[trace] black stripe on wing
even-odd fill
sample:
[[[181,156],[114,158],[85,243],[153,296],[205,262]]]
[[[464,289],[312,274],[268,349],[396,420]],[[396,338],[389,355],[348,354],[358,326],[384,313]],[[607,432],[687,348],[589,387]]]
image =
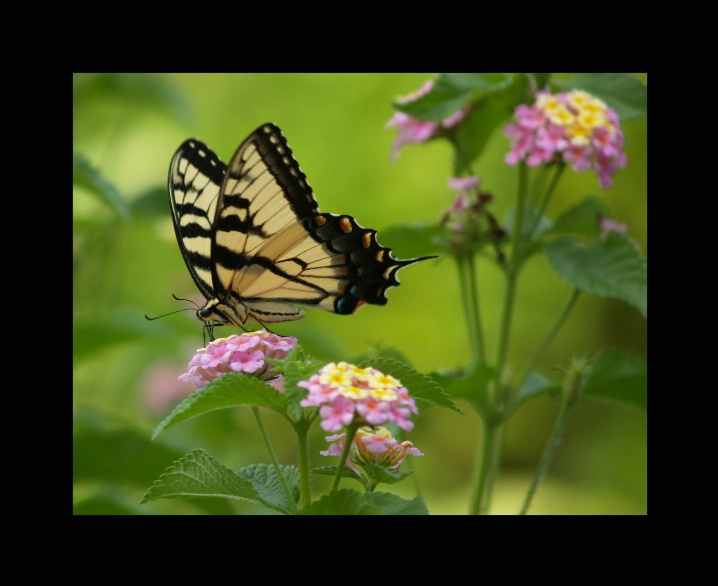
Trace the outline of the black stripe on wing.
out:
[[[188,269],[200,291],[208,300],[215,297],[212,275],[213,262],[211,256],[211,244],[214,234],[214,223],[219,193],[227,167],[205,144],[196,139],[188,139],[177,150],[171,162],[169,173],[169,196],[175,232],[180,249]]]

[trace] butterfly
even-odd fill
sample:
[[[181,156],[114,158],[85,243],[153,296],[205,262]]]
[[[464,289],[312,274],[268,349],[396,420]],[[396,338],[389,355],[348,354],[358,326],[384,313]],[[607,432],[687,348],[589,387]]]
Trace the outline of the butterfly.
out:
[[[169,198],[177,241],[188,270],[207,301],[196,313],[213,338],[213,327],[224,325],[245,327],[250,319],[260,325],[300,319],[306,314],[299,306],[310,307],[343,315],[351,314],[364,304],[385,305],[387,288],[399,285],[396,273],[405,266],[431,257],[400,260],[393,258],[391,250],[377,243],[376,230],[363,228],[351,216],[319,212],[317,201],[283,134],[276,125],[267,122],[255,130],[240,145],[228,165],[224,164],[213,151],[197,139],[187,139],[174,154],[169,169]]]

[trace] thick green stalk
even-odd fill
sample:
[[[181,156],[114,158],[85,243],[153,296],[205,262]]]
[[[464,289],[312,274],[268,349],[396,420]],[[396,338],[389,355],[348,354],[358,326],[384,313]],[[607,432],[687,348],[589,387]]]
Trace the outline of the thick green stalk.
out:
[[[507,268],[505,296],[499,336],[496,370],[496,378],[493,386],[488,389],[488,412],[484,418],[485,428],[478,479],[472,503],[472,514],[485,514],[489,512],[492,493],[498,474],[502,444],[504,422],[501,412],[504,399],[502,389],[507,364],[511,325],[515,300],[518,271],[521,265],[522,256],[521,237],[527,191],[528,174],[526,165],[520,162],[518,193],[512,236],[511,254]]]
[[[498,470],[501,450],[503,423],[497,420],[489,421],[489,417],[484,417],[482,440],[482,448],[479,456],[478,471],[478,478],[471,506],[470,514],[488,514],[492,494]]]
[[[500,330],[497,363],[497,376],[495,388],[494,400],[498,400],[500,387],[502,383],[507,361],[511,327],[515,298],[517,278],[522,259],[523,251],[521,245],[521,236],[526,196],[527,176],[527,168],[524,163],[520,163],[519,170],[519,184],[516,208],[512,230],[512,239],[511,254],[507,268],[505,298]]]
[[[295,427],[298,443],[301,492],[301,500],[303,509],[311,504],[311,491],[309,477],[308,448],[307,447],[307,437],[309,425],[299,427]]]
[[[282,487],[285,492],[289,504],[293,512],[297,513],[296,503],[295,503],[290,489],[282,473],[267,433],[258,407],[251,407],[256,420],[269,455],[273,467]]]

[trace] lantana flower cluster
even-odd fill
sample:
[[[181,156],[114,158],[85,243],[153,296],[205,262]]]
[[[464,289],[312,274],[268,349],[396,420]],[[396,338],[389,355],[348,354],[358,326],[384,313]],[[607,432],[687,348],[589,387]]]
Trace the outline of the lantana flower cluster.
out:
[[[358,429],[355,435],[346,463],[347,467],[362,477],[359,467],[363,467],[369,464],[376,464],[384,468],[395,470],[400,467],[407,455],[421,456],[425,455],[409,441],[399,443],[385,427],[370,428],[365,426]],[[341,456],[343,452],[346,433],[325,437],[327,441],[332,442],[327,450],[319,452],[324,456]]]
[[[524,159],[529,167],[558,160],[571,164],[573,170],[577,172],[593,169],[598,174],[600,187],[607,189],[612,185],[612,175],[626,165],[626,156],[623,152],[624,138],[616,112],[598,98],[579,90],[553,94],[547,91],[537,93],[536,102],[530,106],[523,104],[514,109],[517,121],[508,124],[504,133],[512,140],[511,149],[505,159],[507,164],[513,165]]]
[[[241,372],[254,375],[264,380],[281,392],[283,391],[283,382],[281,376],[276,373],[271,365],[266,362],[266,358],[283,360],[296,345],[298,341],[293,337],[282,337],[264,330],[260,330],[213,340],[206,348],[199,349],[188,365],[188,371],[178,377],[182,381],[194,383],[198,389],[226,373]]]
[[[470,106],[466,106],[440,122],[416,119],[403,112],[396,112],[386,124],[387,128],[397,127],[398,134],[392,145],[391,159],[396,160],[400,150],[405,144],[421,143],[438,134],[444,129],[450,128],[466,117],[470,111]],[[397,100],[398,103],[404,104],[412,102],[429,93],[433,87],[435,80],[428,80],[420,89],[413,93]]]
[[[348,426],[356,420],[373,425],[393,423],[407,431],[411,430],[414,425],[409,419],[411,413],[419,413],[414,401],[409,395],[407,389],[402,386],[400,381],[371,367],[362,368],[343,362],[327,364],[307,381],[300,381],[298,385],[309,390],[309,395],[299,403],[304,407],[318,406],[322,429],[329,431],[337,431],[343,426]]]

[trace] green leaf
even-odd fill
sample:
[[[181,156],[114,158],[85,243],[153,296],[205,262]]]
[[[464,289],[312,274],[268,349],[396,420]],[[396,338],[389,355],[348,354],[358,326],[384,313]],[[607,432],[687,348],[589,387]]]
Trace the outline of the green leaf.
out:
[[[538,397],[543,394],[555,395],[559,395],[561,391],[561,385],[554,383],[547,379],[543,375],[534,372],[529,375],[516,395],[512,399],[507,408],[507,413],[510,413],[527,400]]]
[[[457,397],[466,399],[477,405],[484,413],[488,408],[488,385],[496,378],[496,373],[495,369],[487,364],[482,362],[477,365],[470,373],[431,373],[432,378],[438,382],[452,397]]]
[[[174,462],[154,483],[142,499],[141,504],[161,498],[213,497],[228,498],[258,504],[262,504],[260,497],[250,481],[241,478],[229,469],[219,464],[208,454],[200,449],[195,449],[189,454]]]
[[[644,409],[647,405],[647,365],[640,357],[625,351],[609,349],[604,349],[597,356],[583,386],[582,393],[586,396],[616,401]]]
[[[311,515],[428,515],[428,509],[423,499],[419,497],[408,500],[391,493],[381,492],[359,492],[347,489],[341,489],[324,496],[307,507],[301,510],[301,514]]]
[[[291,513],[295,508],[288,502],[287,497],[273,466],[265,464],[253,464],[240,469],[236,474],[241,478],[251,483],[263,504],[267,507],[287,513]],[[286,466],[280,465],[280,471],[290,489],[294,503],[298,502],[300,495],[299,483],[300,479],[299,469],[293,466]]]
[[[634,118],[645,117],[647,113],[647,88],[634,75],[623,73],[593,73],[591,74],[575,74],[570,77],[568,83],[568,87],[583,90],[605,101],[618,115],[621,122]]]
[[[371,463],[364,466],[363,467],[368,476],[373,480],[376,486],[380,483],[393,484],[398,482],[413,474],[413,470],[404,471],[388,469],[378,464]]]
[[[453,138],[455,149],[454,167],[453,171],[455,175],[460,175],[480,155],[498,127],[510,119],[518,102],[512,92],[506,92],[489,95],[474,106],[468,117],[455,127],[448,130]]]
[[[426,94],[410,102],[392,104],[396,109],[420,120],[440,121],[455,113],[469,103],[505,87],[511,83],[511,77],[501,74],[491,74],[471,73],[465,74],[446,73],[438,75],[431,90]]]
[[[379,358],[368,363],[363,363],[359,366],[365,367],[370,366],[399,380],[408,391],[410,396],[415,399],[418,407],[426,408],[432,405],[436,405],[450,409],[459,413],[463,413],[455,404],[449,396],[433,378],[418,372],[406,364],[389,358]]]
[[[636,246],[629,238],[616,232],[610,232],[605,239],[589,245],[566,238],[562,238],[545,245],[546,254],[552,267],[560,276],[579,289],[595,295],[622,299],[637,308],[645,318],[647,314],[647,270],[645,260]]]
[[[547,236],[566,235],[570,234],[583,237],[589,240],[594,240],[600,235],[601,231],[598,223],[599,217],[611,218],[611,213],[608,207],[602,199],[591,195],[561,214],[555,221],[552,227],[544,233]]]
[[[84,155],[77,153],[73,153],[73,183],[86,188],[93,194],[97,196],[120,216],[122,220],[127,221],[131,218],[128,205],[113,184],[102,175],[99,171],[95,169]]]
[[[162,431],[182,421],[213,410],[239,406],[251,406],[264,407],[275,411],[286,417],[287,405],[287,398],[265,382],[250,375],[239,373],[227,373],[198,390],[184,400],[156,427],[152,435],[152,439],[156,438]]]

